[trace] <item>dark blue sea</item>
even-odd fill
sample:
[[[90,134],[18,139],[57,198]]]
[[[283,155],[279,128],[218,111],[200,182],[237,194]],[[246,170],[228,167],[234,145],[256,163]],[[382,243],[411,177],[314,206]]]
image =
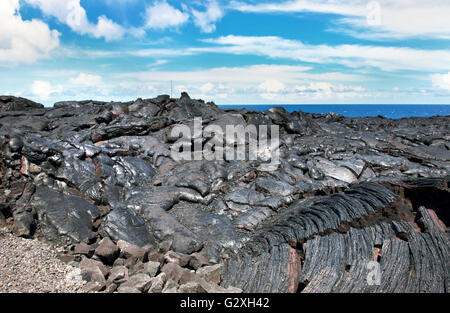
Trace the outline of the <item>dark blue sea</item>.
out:
[[[282,106],[289,112],[302,110],[301,111],[309,113],[319,113],[326,114],[332,112],[340,114],[346,117],[366,117],[383,116],[388,118],[397,119],[408,117],[427,117],[440,115],[441,116],[450,116],[450,105],[219,105],[220,108],[225,109],[235,109],[246,108],[250,110],[264,111],[274,106]]]

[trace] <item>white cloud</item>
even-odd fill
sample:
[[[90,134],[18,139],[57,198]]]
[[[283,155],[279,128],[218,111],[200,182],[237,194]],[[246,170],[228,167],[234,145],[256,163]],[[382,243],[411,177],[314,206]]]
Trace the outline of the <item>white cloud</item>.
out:
[[[152,85],[148,85],[146,86],[148,91],[151,92],[155,92],[158,90]]]
[[[211,83],[207,83],[203,85],[199,88],[203,94],[205,94],[209,93],[214,89],[215,85]]]
[[[140,0],[103,0],[106,4],[111,5],[122,5],[127,4],[134,3]]]
[[[265,81],[258,86],[259,89],[263,91],[260,95],[262,98],[267,99],[273,99],[277,97],[281,93],[286,89],[285,85],[281,82],[277,80],[273,79],[270,79]]]
[[[295,65],[269,65],[264,64],[241,67],[219,67],[201,70],[183,71],[148,71],[127,73],[119,75],[120,78],[127,78],[137,79],[143,81],[168,81],[172,80],[183,81],[189,81],[195,84],[204,83],[218,84],[226,82],[231,82],[240,85],[257,82],[258,85],[266,81],[277,80],[285,84],[292,83],[298,83],[298,81],[315,80],[338,81],[354,81],[369,80],[364,76],[352,74],[334,73],[311,73],[307,71],[312,68]]]
[[[275,92],[279,92],[285,88],[285,85],[281,82],[277,80],[273,79],[271,79],[265,81],[258,86],[261,89],[267,92],[271,93]]]
[[[448,74],[435,74],[431,76],[432,82],[434,87],[439,88],[437,89],[445,90],[450,92],[450,72],[446,73]]]
[[[146,35],[146,33],[144,29],[139,27],[129,27],[127,31],[130,35],[136,38],[144,38]]]
[[[177,9],[167,3],[168,2],[164,0],[154,2],[153,5],[147,7],[146,12],[146,27],[154,29],[164,29],[179,26],[187,22],[189,18],[188,14]]]
[[[380,6],[380,25],[368,25],[366,17],[343,19],[342,22],[366,31],[358,37],[365,37],[377,39],[390,38],[422,37],[427,38],[439,38],[450,39],[450,2],[446,0],[429,0],[425,1],[421,0],[395,1],[385,0],[379,0]]]
[[[210,0],[207,6],[206,11],[202,12],[193,9],[192,14],[194,18],[194,22],[196,26],[200,28],[202,32],[207,33],[215,32],[216,28],[215,23],[223,17],[224,13],[222,9],[216,0]]]
[[[450,2],[446,0],[395,0],[379,0],[375,1],[363,0],[296,0],[280,2],[251,4],[239,2],[233,2],[231,8],[242,12],[259,13],[281,13],[304,12],[329,13],[341,15],[340,23],[364,31],[351,30],[347,32],[357,37],[382,38],[426,37],[437,38],[450,38]],[[372,22],[379,19],[379,23]]]
[[[231,7],[236,10],[244,12],[257,13],[280,13],[303,12],[311,12],[330,13],[342,15],[359,15],[363,14],[364,10],[361,5],[361,1],[348,1],[324,0],[320,1],[304,0],[298,0],[294,1],[290,1],[269,3],[249,4],[241,2],[232,2]]]
[[[326,98],[330,99],[335,98],[350,98],[361,97],[365,95],[365,88],[359,86],[355,86],[339,84],[334,84],[327,82],[312,82],[311,84],[305,85],[296,86],[295,88],[301,96],[306,96],[312,98]]]
[[[97,25],[88,21],[87,15],[85,9],[80,4],[80,0],[67,0],[63,1],[57,0],[24,0],[32,5],[39,7],[44,14],[56,17],[60,22],[68,25],[72,30],[81,34],[89,34],[97,38],[103,37],[108,41],[122,38],[125,33],[125,29],[121,26],[112,21],[103,15],[98,17]]]
[[[259,55],[274,58],[282,58],[314,63],[325,64],[339,64],[354,68],[369,67],[377,68],[388,71],[404,70],[427,71],[438,71],[446,68],[450,68],[450,50],[424,50],[401,47],[375,46],[367,46],[351,44],[335,46],[325,45],[308,45],[296,40],[291,40],[273,36],[264,36],[260,37],[250,36],[238,36],[230,35],[213,39],[207,39],[206,42],[212,43],[218,45],[204,48],[191,48],[190,52],[207,52],[226,53],[240,55]]]
[[[41,81],[37,80],[39,81],[34,81],[32,85],[31,86],[31,90],[32,94],[38,97],[38,99],[46,100],[47,99],[51,96],[55,94],[60,93],[63,91],[63,87],[59,85],[59,86],[56,87],[52,86],[49,82],[43,81]]]
[[[134,56],[145,57],[163,57],[180,56],[191,55],[196,53],[187,50],[171,49],[164,49],[152,48],[150,49],[144,49],[128,51],[126,53]]]
[[[228,84],[220,83],[218,83],[214,84],[209,82],[204,84],[197,88],[194,86],[191,87],[190,90],[195,93],[195,97],[201,98],[204,99],[208,99],[213,98],[213,100],[216,99],[227,99],[230,94],[234,94],[235,93],[235,89],[233,87],[229,87]]]
[[[99,18],[98,16],[98,22],[96,26],[92,29],[92,33],[96,39],[97,38],[104,37],[107,41],[112,40],[114,40],[122,38],[125,32],[125,30],[119,25],[104,16],[100,16]],[[142,33],[136,33],[136,36],[142,36]]]
[[[92,86],[97,86],[103,83],[101,76],[84,73],[80,73],[78,76],[69,80],[70,83],[75,85]]]
[[[196,95],[195,97],[203,99],[211,99],[215,100],[219,99],[223,100],[228,98],[228,96],[236,92],[235,88],[227,86],[228,84],[219,83],[213,84],[209,82],[198,87],[194,85],[190,86],[189,91]]]
[[[19,12],[20,7],[19,0],[0,0],[0,62],[23,63],[32,63],[38,59],[48,57],[49,53],[59,46],[59,33],[55,30],[50,30],[48,25],[39,20],[35,19],[28,21],[23,20]]]
[[[187,89],[192,97],[231,103],[304,103],[309,101],[326,99],[317,96],[318,93],[308,92],[300,93],[295,87],[302,86],[308,86],[311,82],[320,83],[330,83],[333,93],[340,94],[339,98],[352,94],[366,94],[362,87],[352,87],[352,82],[370,81],[370,79],[360,75],[337,73],[309,73],[310,68],[301,66],[275,65],[254,65],[242,67],[221,67],[201,70],[183,71],[150,71],[129,73],[117,75],[114,79],[128,82],[139,90],[140,86],[152,85],[161,93],[168,93],[170,89],[170,80],[174,80],[174,96]]]
[[[306,44],[300,41],[273,36],[241,36],[229,35],[216,38],[211,38],[202,40],[210,45],[201,47],[177,48],[168,49],[157,48],[117,51],[76,51],[76,57],[89,57],[93,58],[106,57],[122,57],[128,55],[149,58],[159,58],[180,57],[190,55],[199,55],[205,53],[214,53],[238,55],[251,55],[262,56],[277,59],[284,59],[319,64],[336,64],[346,66],[361,73],[379,69],[386,71],[400,71],[404,70],[426,72],[437,72],[450,70],[450,49],[421,49],[393,46],[385,46],[350,44],[332,46],[325,44],[318,45]],[[72,49],[68,50],[64,54],[73,53]]]
[[[176,71],[149,70],[142,72],[112,74],[102,78],[86,71],[82,73],[62,70],[32,73],[34,77],[39,74],[40,80],[24,89],[28,92],[24,96],[48,105],[52,101],[95,99],[103,101],[128,101],[138,98],[151,98],[161,94],[170,94],[170,80],[173,80],[173,96],[178,97],[182,91],[187,91],[192,98],[198,98],[222,104],[286,104],[317,103],[393,103],[410,103],[442,103],[442,96],[448,95],[448,91],[440,91],[430,85],[430,76],[422,76],[424,85],[394,91],[388,82],[384,90],[375,86],[385,78],[373,78],[360,75],[336,73],[315,73],[309,68],[300,66],[272,65],[265,64],[241,67],[226,67],[198,70]],[[439,78],[449,77],[445,75]]]
[[[174,85],[173,92],[175,93],[174,96],[176,96],[176,94],[181,94],[183,92],[188,92],[189,94],[189,88],[188,88],[184,85],[176,85],[175,87]]]

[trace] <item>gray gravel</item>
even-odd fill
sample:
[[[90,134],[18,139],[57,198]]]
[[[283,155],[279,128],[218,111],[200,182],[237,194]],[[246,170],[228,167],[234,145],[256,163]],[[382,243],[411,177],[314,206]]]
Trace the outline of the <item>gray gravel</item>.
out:
[[[69,293],[82,292],[82,288],[86,282],[82,280],[78,269],[68,266],[58,258],[55,248],[41,241],[21,238],[12,235],[4,228],[0,228],[0,293]]]

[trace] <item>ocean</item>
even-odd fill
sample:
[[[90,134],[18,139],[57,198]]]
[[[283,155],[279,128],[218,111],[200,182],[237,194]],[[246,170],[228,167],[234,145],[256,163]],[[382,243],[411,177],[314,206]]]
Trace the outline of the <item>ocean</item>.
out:
[[[450,116],[450,105],[219,105],[220,108],[225,109],[235,109],[246,108],[250,110],[264,111],[274,106],[282,106],[289,112],[302,110],[301,111],[309,113],[320,113],[325,114],[332,112],[340,114],[346,117],[364,117],[383,116],[388,118],[397,119],[411,117],[427,117],[440,115],[441,116]]]

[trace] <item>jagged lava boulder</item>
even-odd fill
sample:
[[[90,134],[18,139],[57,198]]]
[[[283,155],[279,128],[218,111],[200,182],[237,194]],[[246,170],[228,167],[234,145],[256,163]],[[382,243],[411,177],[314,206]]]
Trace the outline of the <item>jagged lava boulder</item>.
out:
[[[63,246],[91,282],[90,290],[113,292],[224,292],[448,292],[450,279],[449,194],[450,159],[450,117],[411,118],[394,120],[381,117],[365,118],[348,118],[334,114],[311,114],[275,108],[262,112],[245,109],[221,110],[213,103],[192,99],[184,92],[179,100],[164,96],[127,102],[70,101],[60,102],[49,108],[25,99],[6,96],[0,97],[0,143],[1,147],[0,222],[19,236],[40,238]],[[214,124],[225,132],[225,125],[279,126],[279,165],[269,170],[265,160],[205,159],[180,161],[173,158],[171,151],[179,138],[171,132],[175,126],[185,125],[204,147],[211,143],[211,137],[201,137],[195,130],[195,118],[202,118],[201,130]],[[369,262],[378,264],[381,275],[379,284],[368,284]],[[224,144],[236,146],[242,143],[228,139]]]

